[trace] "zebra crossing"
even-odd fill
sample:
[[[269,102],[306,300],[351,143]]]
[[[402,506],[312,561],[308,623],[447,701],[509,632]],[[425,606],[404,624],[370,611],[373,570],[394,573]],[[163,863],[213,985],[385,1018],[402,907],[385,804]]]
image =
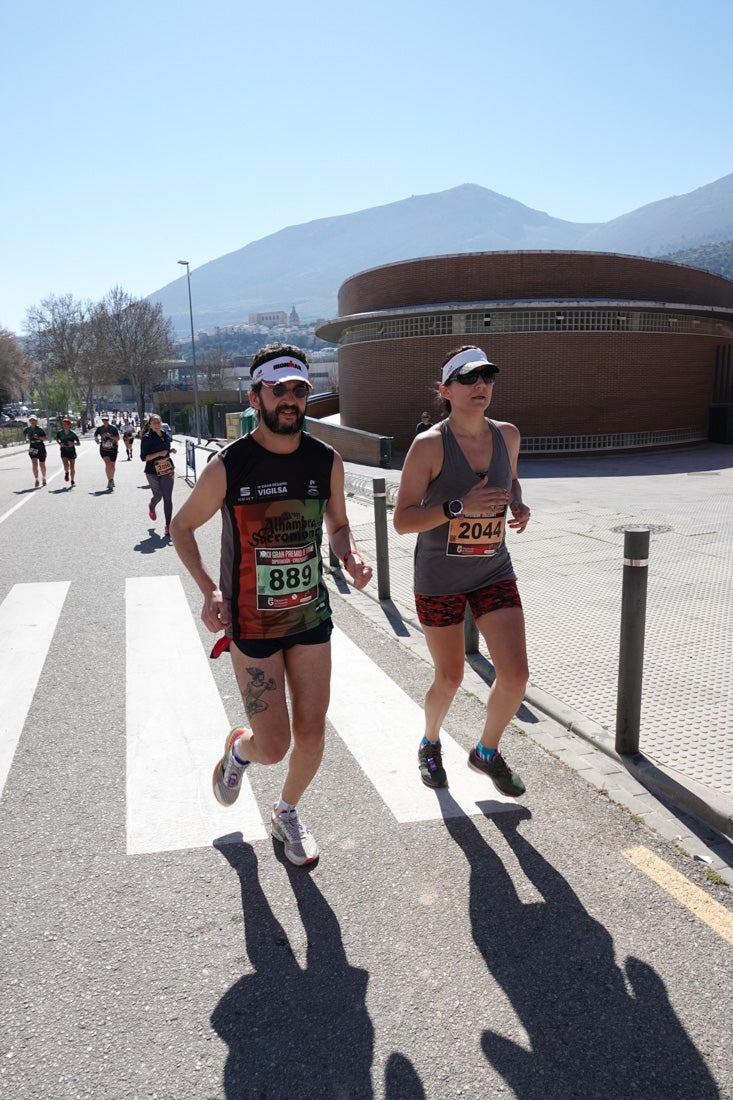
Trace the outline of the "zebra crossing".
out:
[[[207,847],[237,830],[247,842],[264,838],[269,834],[246,775],[234,818],[231,810],[218,806],[211,792],[211,773],[230,724],[179,575],[127,578],[125,588],[126,843],[128,855]],[[358,764],[366,782],[372,785],[398,824],[494,811],[516,805],[466,766],[466,751],[443,730],[441,737],[451,787],[436,792],[420,784],[416,768],[416,744],[423,725],[422,710],[379,665],[362,652],[344,632],[335,627],[332,642],[333,671],[328,722]],[[0,797],[22,736],[24,726],[71,583],[15,584],[0,606]],[[153,675],[156,685],[169,684],[173,689],[166,694],[165,722],[149,703]],[[167,645],[160,647],[150,622],[166,622]]]

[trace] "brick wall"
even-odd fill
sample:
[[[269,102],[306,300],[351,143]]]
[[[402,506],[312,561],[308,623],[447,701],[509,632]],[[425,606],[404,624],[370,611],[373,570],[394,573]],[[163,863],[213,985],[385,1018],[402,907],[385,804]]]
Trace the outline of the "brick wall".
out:
[[[490,408],[491,417],[516,423],[523,436],[579,435],[695,428],[706,431],[711,398],[717,339],[711,336],[623,333],[500,333],[483,342],[500,369]],[[454,336],[367,342],[343,346],[340,352],[340,407],[342,424],[368,432],[394,437],[396,450],[407,450],[422,411],[427,408],[436,420],[439,414],[435,399],[440,362],[457,341]]]
[[[706,432],[717,348],[733,340],[713,336],[666,333],[566,331],[523,333],[492,333],[482,336],[442,336],[366,341],[343,345],[338,353],[341,423],[359,430],[393,436],[397,451],[408,448],[422,409],[428,409],[436,420],[435,390],[441,361],[452,347],[476,341],[498,364],[501,372],[492,399],[491,416],[516,423],[523,436],[595,435],[689,429]],[[362,272],[345,281],[339,292],[339,321],[349,316],[430,304],[599,299],[628,302],[653,310],[667,304],[733,309],[733,281],[682,265],[615,254],[547,251],[473,253],[405,261]]]
[[[384,309],[427,304],[522,299],[563,299],[592,298],[649,301],[733,308],[733,282],[716,275],[682,265],[610,253],[513,251],[508,252],[471,253],[411,260],[375,268],[354,276],[343,283],[338,294],[339,315],[343,316]]]

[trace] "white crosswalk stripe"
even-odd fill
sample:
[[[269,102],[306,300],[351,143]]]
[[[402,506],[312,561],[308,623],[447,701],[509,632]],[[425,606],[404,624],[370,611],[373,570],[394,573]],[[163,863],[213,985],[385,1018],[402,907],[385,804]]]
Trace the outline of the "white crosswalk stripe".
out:
[[[217,805],[211,790],[211,775],[230,726],[178,576],[128,579],[126,587],[127,729],[127,849],[130,854],[207,846],[236,827],[247,841],[265,837],[266,831],[246,775],[235,810]],[[158,702],[151,706],[151,683],[169,683],[173,689],[167,696],[163,713]],[[161,647],[159,634],[150,626],[165,622],[166,640]]]
[[[213,841],[239,832],[247,842],[267,837],[270,824],[263,821],[247,775],[235,808],[219,807],[211,791],[211,773],[231,727],[179,576],[131,578],[126,581],[126,842],[129,855],[211,846]],[[497,793],[487,779],[467,769],[466,750],[442,730],[443,757],[450,786],[437,792],[421,785],[415,757],[423,728],[423,709],[337,627],[332,635],[333,672],[328,720],[398,823],[504,810],[516,802]],[[7,778],[69,587],[69,582],[16,585],[0,607],[0,794]],[[162,708],[158,689],[161,684],[171,685]],[[165,645],[151,626],[165,623]]]
[[[3,790],[33,698],[69,587],[69,582],[17,584],[13,587],[0,607],[0,713],[2,725],[0,740],[0,796]]]
[[[516,801],[497,792],[489,779],[467,768],[467,751],[442,729],[441,736],[443,763],[448,775],[449,787],[437,791],[426,787],[420,781],[417,768],[417,752],[424,727],[423,710],[412,699],[341,631],[335,627],[332,640],[333,673],[329,719],[398,822],[404,822],[483,813],[516,805]]]

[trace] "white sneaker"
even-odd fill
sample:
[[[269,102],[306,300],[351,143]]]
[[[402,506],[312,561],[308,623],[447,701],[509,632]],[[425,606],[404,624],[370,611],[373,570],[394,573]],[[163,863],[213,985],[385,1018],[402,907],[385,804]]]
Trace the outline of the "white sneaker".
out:
[[[300,821],[295,807],[285,812],[277,813],[277,804],[274,804],[271,818],[271,831],[273,837],[284,844],[284,854],[291,863],[297,866],[301,866],[315,861],[319,855],[319,849],[313,837]]]
[[[212,776],[212,787],[215,798],[223,806],[232,806],[240,794],[242,776],[250,763],[238,763],[233,754],[233,745],[243,733],[247,732],[242,726],[234,729],[228,734],[225,744],[224,755],[217,763]]]

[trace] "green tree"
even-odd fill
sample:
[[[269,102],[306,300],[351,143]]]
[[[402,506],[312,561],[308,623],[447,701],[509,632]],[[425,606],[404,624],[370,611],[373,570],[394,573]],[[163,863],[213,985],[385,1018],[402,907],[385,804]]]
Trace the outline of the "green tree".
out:
[[[46,376],[46,391],[48,399],[48,405],[51,415],[64,416],[70,409],[75,415],[79,407],[79,394],[68,372],[57,370]]]
[[[133,298],[120,287],[115,287],[92,309],[91,324],[95,353],[107,373],[129,381],[134,391],[139,415],[142,421],[145,415],[145,397],[147,389],[162,382],[166,376],[167,362],[173,355],[172,323],[163,315],[161,303],[152,304],[144,299]]]

